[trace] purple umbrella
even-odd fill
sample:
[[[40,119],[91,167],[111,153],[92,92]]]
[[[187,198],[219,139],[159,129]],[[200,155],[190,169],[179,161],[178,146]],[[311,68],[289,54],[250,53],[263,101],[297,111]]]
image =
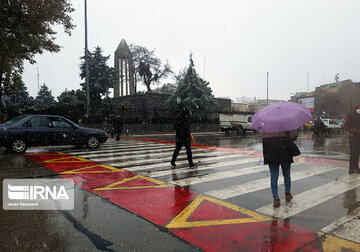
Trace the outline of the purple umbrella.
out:
[[[256,112],[252,119],[252,128],[267,133],[273,133],[289,131],[298,129],[300,127],[305,123],[312,119],[309,109],[302,105],[290,102],[282,102],[280,103],[272,104]]]

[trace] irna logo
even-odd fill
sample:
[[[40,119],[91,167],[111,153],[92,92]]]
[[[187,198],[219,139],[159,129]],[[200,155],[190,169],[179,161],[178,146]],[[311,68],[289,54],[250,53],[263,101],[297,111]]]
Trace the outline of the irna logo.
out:
[[[8,183],[8,198],[12,200],[42,200],[55,199],[53,200],[69,199],[69,197],[66,190],[64,186],[35,186],[37,185],[31,186],[12,186]]]

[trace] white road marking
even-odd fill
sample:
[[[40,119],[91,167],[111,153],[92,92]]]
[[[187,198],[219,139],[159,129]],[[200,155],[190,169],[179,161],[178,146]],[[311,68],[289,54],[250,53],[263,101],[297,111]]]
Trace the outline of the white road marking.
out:
[[[213,168],[225,167],[226,166],[244,164],[246,163],[259,161],[259,159],[255,157],[251,157],[253,158],[245,158],[234,160],[227,161],[223,161],[218,163],[212,163],[208,164],[202,162],[198,168],[196,168],[197,171],[201,170],[205,170]],[[147,176],[152,177],[160,177],[169,175],[176,174],[176,175],[184,173],[189,172],[189,168],[175,168],[177,169],[173,169],[161,171],[156,171],[144,174]]]
[[[353,174],[350,176],[346,176],[339,179],[304,192],[299,194],[295,195],[291,205],[287,206],[282,206],[278,208],[274,209],[272,204],[262,207],[256,210],[261,213],[283,219],[294,215],[316,206],[341,194],[360,186],[360,174]]]
[[[103,148],[96,150],[88,151],[90,150],[83,150],[68,152],[69,154],[76,155],[84,155],[96,153],[101,153],[105,151],[112,150],[116,151],[127,150],[131,149],[131,150],[135,151],[139,151],[143,149],[169,148],[170,148],[170,146],[166,145],[159,145],[155,146],[151,145],[145,145],[143,146],[135,146],[137,147],[131,146],[115,147],[107,148]],[[172,147],[173,149],[174,147],[174,146]]]
[[[270,177],[266,178],[252,181],[242,184],[235,185],[224,189],[216,190],[205,192],[206,195],[212,196],[221,199],[226,199],[257,191],[271,187],[270,186]],[[291,173],[291,180],[294,181],[309,177],[326,172],[337,169],[332,167],[315,166],[308,170],[303,170],[296,172]],[[283,184],[283,179],[282,180],[279,175],[278,185]],[[297,164],[292,164],[295,165]]]
[[[173,183],[182,186],[192,185],[201,183],[210,182],[216,180],[224,179],[234,177],[250,174],[261,172],[269,170],[268,166],[260,165],[256,166],[255,166],[233,170],[229,171],[217,172],[199,177],[194,177],[186,178],[172,182]]]
[[[345,225],[354,227],[355,226],[352,222],[357,223],[357,226],[358,232],[357,236],[360,240],[360,207],[358,207],[350,213],[337,220],[336,220],[327,226],[321,229],[322,232],[329,233],[334,233],[338,234],[345,231],[347,235],[349,233],[343,228],[345,227],[340,227]]]
[[[160,164],[148,165],[144,165],[143,162],[133,161],[129,161],[131,162],[116,162],[108,164],[106,165],[120,166],[125,169],[129,171],[138,171],[145,170],[156,167],[163,166]],[[214,160],[230,158],[242,157],[244,156],[238,155],[217,155],[219,156],[214,155],[211,157],[208,155],[212,153],[206,153],[202,155],[200,155],[196,158],[202,161]],[[166,162],[170,162],[166,165],[170,166],[171,154],[168,158],[162,159],[151,159],[145,160],[149,162],[151,161]],[[138,164],[140,165],[138,166],[126,168],[125,166],[131,165],[135,165]],[[186,152],[181,155],[186,158]],[[200,157],[204,156],[204,158]]]
[[[134,159],[134,158],[138,159],[144,157],[152,157],[150,158],[157,157],[171,157],[173,152],[173,148],[169,149],[164,149],[160,152],[153,150],[155,152],[149,152],[145,154],[138,154],[142,152],[129,152],[115,153],[108,155],[107,154],[101,155],[96,155],[96,157],[91,158],[90,159],[88,155],[86,158],[96,162],[104,162],[114,160],[120,161],[123,160]],[[191,151],[193,152],[191,153],[205,152],[201,149],[195,149]],[[209,155],[214,154],[208,152],[207,155]],[[151,159],[145,159],[147,161]]]

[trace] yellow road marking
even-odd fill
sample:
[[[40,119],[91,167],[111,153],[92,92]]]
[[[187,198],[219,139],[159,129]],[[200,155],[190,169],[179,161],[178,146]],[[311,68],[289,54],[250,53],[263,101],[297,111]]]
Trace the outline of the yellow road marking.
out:
[[[94,191],[105,190],[117,190],[136,189],[142,189],[153,188],[157,188],[174,187],[174,185],[169,184],[162,181],[157,180],[147,177],[141,175],[137,175],[132,177],[131,177],[115,182],[112,183],[105,186],[94,189],[93,188]],[[154,183],[157,185],[141,186],[117,186],[123,184],[129,181],[135,180],[136,179],[141,179],[146,180],[150,182]]]
[[[70,155],[62,152],[52,152],[50,153],[28,153],[23,155],[29,156],[33,155],[35,156],[39,155],[44,156],[61,155]]]
[[[107,165],[102,164],[98,164],[96,165],[88,166],[66,171],[59,173],[60,174],[71,174],[88,173],[101,173],[118,172],[123,172],[124,170],[112,167]],[[94,168],[95,167],[102,167],[108,169],[108,171],[100,170],[88,171],[84,171],[90,168]]]
[[[222,201],[217,199],[206,196],[200,195],[195,199],[179,214],[165,227],[170,229],[179,228],[186,228],[208,226],[226,225],[235,224],[242,224],[247,223],[262,222],[276,220],[276,218],[268,217],[246,209],[240,207],[227,202]],[[187,221],[190,216],[201,206],[204,201],[208,201],[227,208],[248,216],[250,218],[243,218],[225,219],[202,221]]]
[[[68,156],[54,159],[42,161],[44,163],[69,163],[74,162],[72,163],[81,162],[94,162],[87,159],[82,158],[77,156],[71,156],[73,155],[69,156]],[[67,159],[77,159],[75,160],[65,160]]]
[[[318,234],[322,243],[323,251],[326,252],[332,252],[339,251],[339,252],[343,251],[352,252],[356,252],[360,251],[360,244],[343,239],[320,232],[318,232]]]

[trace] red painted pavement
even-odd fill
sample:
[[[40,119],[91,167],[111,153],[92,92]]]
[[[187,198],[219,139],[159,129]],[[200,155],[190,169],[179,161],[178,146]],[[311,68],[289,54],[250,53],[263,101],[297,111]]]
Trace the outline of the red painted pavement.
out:
[[[134,173],[114,168],[63,153],[50,153],[30,154],[25,156],[58,173],[63,179],[72,179],[77,185],[114,203],[123,208],[135,213],[153,223],[163,227],[170,223],[176,217],[199,195],[187,189],[168,184],[138,175]],[[306,251],[321,251],[321,244],[315,232],[281,220],[269,221],[257,221],[253,223],[249,223],[206,226],[207,221],[234,219],[254,219],[241,212],[228,208],[224,205],[207,201],[203,201],[191,214],[185,223],[202,222],[205,226],[195,226],[188,228],[171,228],[170,232],[200,248],[207,251],[293,251],[297,250]],[[208,147],[200,145],[203,149]]]

